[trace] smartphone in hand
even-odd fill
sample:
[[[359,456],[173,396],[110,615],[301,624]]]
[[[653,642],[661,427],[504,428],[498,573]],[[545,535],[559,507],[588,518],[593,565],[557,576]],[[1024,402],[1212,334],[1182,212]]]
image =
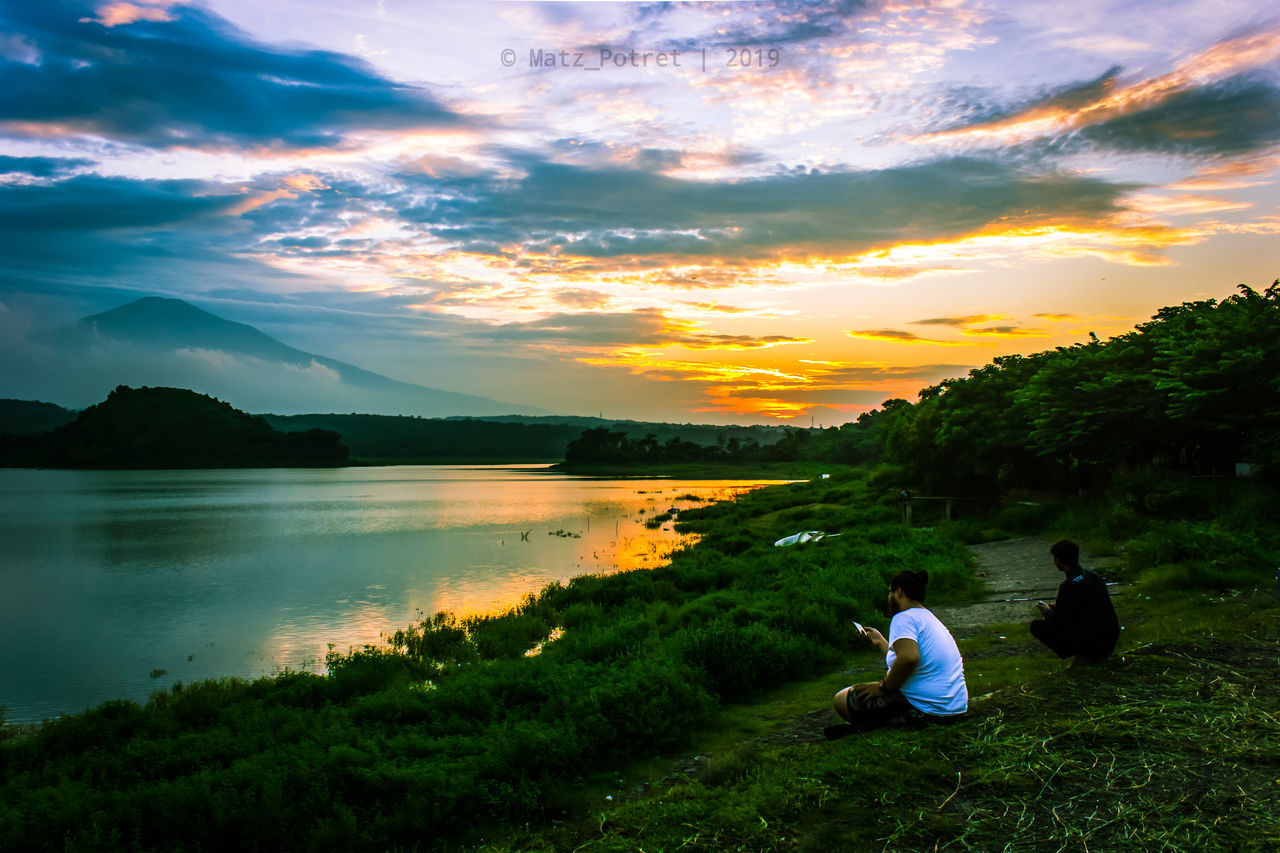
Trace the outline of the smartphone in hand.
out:
[[[861,624],[854,620],[852,623],[859,635],[866,636],[866,630]]]

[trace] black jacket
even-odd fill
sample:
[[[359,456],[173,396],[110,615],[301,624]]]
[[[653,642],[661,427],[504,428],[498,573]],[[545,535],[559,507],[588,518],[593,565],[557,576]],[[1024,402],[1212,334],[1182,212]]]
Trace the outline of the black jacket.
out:
[[[1110,656],[1118,640],[1120,627],[1105,582],[1095,573],[1086,569],[1076,569],[1059,587],[1056,602],[1044,617],[1045,629],[1063,646],[1072,649],[1074,653],[1102,657]]]

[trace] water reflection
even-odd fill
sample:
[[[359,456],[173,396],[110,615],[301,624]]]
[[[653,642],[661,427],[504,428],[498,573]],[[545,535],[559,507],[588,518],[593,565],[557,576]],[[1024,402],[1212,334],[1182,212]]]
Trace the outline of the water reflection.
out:
[[[0,656],[0,700],[14,720],[32,720],[117,698],[145,699],[158,685],[224,675],[254,677],[283,669],[321,669],[329,643],[340,649],[382,643],[382,635],[442,609],[464,615],[502,610],[550,583],[583,574],[653,567],[681,543],[669,524],[648,530],[645,520],[669,509],[734,495],[757,484],[738,481],[614,481],[549,474],[535,466],[398,467],[360,469],[142,472],[0,471],[0,544],[6,556],[0,567],[0,643],[27,652]]]

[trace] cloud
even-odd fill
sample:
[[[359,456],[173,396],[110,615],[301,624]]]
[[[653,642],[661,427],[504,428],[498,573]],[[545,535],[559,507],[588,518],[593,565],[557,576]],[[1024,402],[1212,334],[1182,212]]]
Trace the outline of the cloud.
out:
[[[724,10],[717,10],[715,6],[703,6],[704,10],[713,15],[718,11],[723,17],[714,30],[698,39],[682,43],[686,49],[726,46],[739,47],[777,47],[844,36],[857,22],[856,14],[874,5],[860,0],[837,0],[833,2],[815,3],[802,0],[780,0],[776,2],[738,3]]]
[[[25,231],[50,230],[72,232],[165,226],[228,210],[239,201],[232,193],[224,191],[220,194],[203,182],[180,180],[135,180],[86,175],[74,177],[50,186],[9,186],[0,188],[0,228]]]
[[[967,342],[940,340],[920,337],[911,331],[887,329],[877,330],[852,330],[847,333],[850,337],[889,342],[946,345],[967,345]]]
[[[0,155],[0,175],[24,174],[37,178],[47,178],[61,176],[80,168],[92,165],[94,161],[81,158],[42,157],[38,156],[20,157]]]
[[[1141,151],[1193,155],[1234,155],[1262,149],[1280,141],[1280,89],[1270,80],[1243,75],[1207,86],[1174,93],[1149,108],[1123,114],[1084,128],[1080,139],[1121,151]]]
[[[972,336],[1011,338],[1028,337],[1044,337],[1048,336],[1043,330],[1022,328],[1017,326],[1004,325],[962,330],[962,334]]]
[[[83,2],[61,3],[9,3],[0,9],[0,29],[22,33],[41,58],[34,64],[12,61],[0,64],[5,84],[0,90],[0,125],[7,124],[10,133],[35,136],[90,135],[156,147],[286,147],[329,148],[342,144],[349,134],[363,130],[458,127],[470,121],[448,109],[423,89],[397,84],[383,77],[361,60],[327,51],[277,48],[260,44],[219,16],[198,7],[148,8],[118,5],[111,18],[93,19],[94,6]]]
[[[742,266],[760,262],[838,260],[905,242],[935,242],[973,235],[998,223],[1003,227],[1053,223],[1097,224],[1122,213],[1121,195],[1130,188],[1085,176],[1024,169],[1014,164],[974,158],[955,158],[869,171],[792,172],[742,180],[694,181],[676,179],[639,168],[569,165],[515,152],[511,154],[520,175],[433,181],[416,174],[400,176],[415,191],[402,194],[399,217],[439,239],[486,254],[517,252],[518,263],[534,272],[596,272],[605,270],[658,268],[679,263],[711,262]]]
[[[934,318],[912,321],[913,324],[930,325],[959,326],[963,326],[995,320],[1004,319],[1003,315],[970,315],[955,317],[948,317]]]
[[[668,317],[661,309],[643,309],[627,313],[558,314],[531,321],[496,325],[489,329],[486,336],[497,341],[519,341],[547,347],[565,348],[668,347],[676,346],[691,349],[746,350],[766,348],[780,344],[808,342],[808,339],[779,335],[758,336],[718,334],[701,331],[691,323]]]
[[[181,0],[143,0],[147,5],[140,6],[130,2],[116,2],[103,4],[97,10],[97,18],[82,18],[81,21],[94,21],[108,28],[141,21],[163,22],[173,20],[173,16],[162,7],[182,2]]]

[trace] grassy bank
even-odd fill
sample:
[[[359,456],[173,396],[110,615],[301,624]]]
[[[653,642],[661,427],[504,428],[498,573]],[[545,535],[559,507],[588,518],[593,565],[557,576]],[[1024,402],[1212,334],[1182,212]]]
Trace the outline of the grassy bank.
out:
[[[327,678],[300,673],[252,682],[229,680],[173,687],[141,706],[121,701],[29,731],[0,728],[0,847],[7,849],[392,849],[807,850],[839,844],[857,849],[1036,849],[1086,842],[1096,849],[1245,849],[1274,837],[1277,767],[1265,743],[1276,735],[1276,693],[1256,685],[1275,676],[1274,566],[1280,558],[1269,490],[1156,478],[1122,483],[1109,496],[1084,502],[1023,504],[927,529],[906,529],[890,480],[845,471],[826,479],[760,490],[730,502],[683,511],[679,523],[703,538],[662,568],[554,585],[505,614],[460,622],[444,613],[397,633],[389,646],[332,655]],[[919,732],[889,731],[829,743],[793,733],[837,688],[883,667],[847,630],[851,618],[883,628],[883,581],[901,567],[929,569],[931,605],[966,601],[976,593],[971,556],[961,543],[1023,531],[1072,535],[1122,554],[1125,659],[1064,678],[1057,660],[1015,640],[1025,626],[1000,626],[963,646],[976,712],[962,726]],[[773,540],[806,528],[842,534],[811,545],[775,549]],[[1229,833],[1213,825],[1206,809],[1242,811]],[[1205,780],[1194,801],[1171,784],[1174,777]],[[1265,581],[1271,597],[1244,593]]]

